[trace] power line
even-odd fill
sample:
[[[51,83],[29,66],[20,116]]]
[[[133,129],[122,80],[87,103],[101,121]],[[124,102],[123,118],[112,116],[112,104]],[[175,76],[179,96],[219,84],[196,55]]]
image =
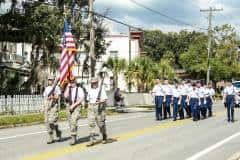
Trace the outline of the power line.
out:
[[[130,0],[131,2],[143,8],[159,15],[166,18],[171,20],[179,24],[184,24],[182,25],[190,26],[194,28],[197,28],[203,30],[208,30],[205,28],[199,27],[197,26],[186,22],[175,18],[167,15],[163,13],[162,13],[159,11],[153,9],[140,3],[135,1],[136,0]]]
[[[142,28],[131,25],[124,22],[116,19],[114,18],[109,17],[105,15],[95,12],[88,11],[84,10],[84,11],[80,9],[75,8],[73,9],[69,7],[65,7],[68,9],[71,9],[78,12],[83,13],[92,13],[97,16],[101,17],[105,19],[107,19],[111,21],[125,26],[129,28],[129,27],[135,29],[142,31],[144,31],[144,29],[142,29]],[[50,3],[42,2],[38,2],[38,3],[47,5],[55,7],[58,7],[55,5]]]

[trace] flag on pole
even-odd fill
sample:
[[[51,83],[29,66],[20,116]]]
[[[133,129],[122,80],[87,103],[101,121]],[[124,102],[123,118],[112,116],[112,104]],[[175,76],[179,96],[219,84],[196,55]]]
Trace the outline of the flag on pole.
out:
[[[72,71],[73,71],[74,63],[74,56],[76,52],[75,44],[74,41],[73,36],[71,32],[71,28],[70,23],[69,25],[65,17],[64,24],[64,31],[62,45],[62,49],[60,63],[60,82],[61,86],[63,85],[64,81],[68,80],[66,79],[70,79],[70,80],[74,78]]]

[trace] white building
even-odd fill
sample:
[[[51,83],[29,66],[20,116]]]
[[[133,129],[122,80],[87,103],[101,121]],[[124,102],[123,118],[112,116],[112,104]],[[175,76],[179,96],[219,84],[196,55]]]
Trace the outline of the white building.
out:
[[[31,61],[31,57],[30,54],[32,49],[32,45],[28,43],[24,43],[6,42],[1,42],[0,49],[0,67],[3,68],[7,68],[16,70],[20,72],[21,73],[29,74],[29,68],[28,68]]]
[[[106,54],[101,57],[98,61],[96,65],[96,74],[97,72],[98,74],[101,69],[104,62],[106,62],[109,57],[117,58],[121,58],[126,60],[128,63],[130,57],[131,59],[132,60],[140,55],[140,53],[139,40],[135,39],[131,39],[131,57],[129,55],[129,36],[124,34],[116,34],[110,35],[112,34],[105,36],[105,42],[110,45],[107,47]],[[80,66],[76,66],[74,70],[74,74],[81,83],[82,80],[85,84],[89,84],[88,81],[88,77],[82,76],[81,74],[82,69],[81,64]],[[124,76],[123,72],[119,77],[118,82],[118,87],[123,91],[128,91],[128,87],[124,77]],[[112,87],[112,83],[113,75],[110,70],[109,72],[108,70],[108,75],[105,80],[105,82],[106,90],[110,90]],[[81,54],[80,60],[82,64],[86,54]],[[133,87],[131,91],[135,91]]]

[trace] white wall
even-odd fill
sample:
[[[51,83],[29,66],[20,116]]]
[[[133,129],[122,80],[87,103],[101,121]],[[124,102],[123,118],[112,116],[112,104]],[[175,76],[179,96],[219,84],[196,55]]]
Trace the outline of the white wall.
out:
[[[128,63],[129,59],[129,38],[127,35],[123,35],[119,34],[120,35],[110,35],[105,37],[106,43],[108,43],[110,44],[106,51],[106,56],[105,54],[102,58],[103,61],[107,61],[107,59],[114,55],[110,52],[117,51],[117,57],[120,58],[125,59]],[[131,60],[139,56],[140,52],[139,48],[139,44],[138,40],[131,40]],[[123,73],[119,75],[118,83],[118,87],[123,91],[128,91],[128,87],[126,82],[125,80],[124,73]],[[132,88],[132,91],[136,91],[136,89]],[[106,81],[110,81],[110,79],[106,79]]]
[[[106,44],[107,43],[109,43],[109,45],[106,50],[106,54],[102,56],[100,60],[96,63],[96,74],[99,73],[102,67],[102,64],[107,61],[108,58],[112,56],[111,52],[116,51],[117,51],[117,57],[119,58],[121,58],[125,59],[128,63],[129,57],[129,39],[128,35],[119,34],[117,35],[109,35],[105,37]],[[138,56],[139,56],[139,45],[138,40],[131,40],[131,58],[132,60]],[[118,84],[120,89],[123,91],[128,91],[128,87],[124,77],[124,75],[123,73],[119,75],[119,77]],[[74,74],[79,82],[83,81],[86,85],[87,83],[87,79],[82,80],[81,77],[82,66],[74,66]],[[105,85],[105,89],[108,90],[110,89],[110,78],[112,75],[113,74],[109,71],[108,70],[108,75],[105,79],[104,83]],[[81,65],[82,65],[83,62],[85,58],[84,54],[87,54],[85,53],[84,52],[80,58]],[[132,90],[133,92],[137,90],[133,88]],[[80,71],[78,74],[78,69],[80,69]]]

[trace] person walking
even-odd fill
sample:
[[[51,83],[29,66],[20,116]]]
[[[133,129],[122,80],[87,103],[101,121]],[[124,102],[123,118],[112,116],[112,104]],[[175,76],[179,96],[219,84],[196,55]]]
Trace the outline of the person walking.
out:
[[[173,103],[173,121],[176,121],[177,119],[177,115],[179,112],[180,119],[182,118],[181,111],[178,109],[180,109],[181,95],[181,90],[179,86],[180,85],[176,83],[173,88],[172,91],[173,101],[172,99]]]
[[[172,101],[172,87],[169,83],[168,79],[165,79],[163,84],[162,87],[164,94],[164,102],[163,107],[164,115],[164,119],[167,119],[167,115],[168,113],[168,118],[171,118],[171,106],[170,108]]]
[[[87,96],[88,106],[88,115],[90,134],[90,141],[87,145],[87,146],[91,146],[95,145],[97,141],[95,136],[97,135],[96,132],[96,126],[98,126],[99,130],[102,135],[102,144],[107,143],[107,139],[106,124],[105,122],[106,118],[105,108],[106,102],[108,98],[106,92],[103,87],[104,78],[102,81],[101,85],[99,86],[98,78],[93,78],[91,81],[91,87],[89,91]]]
[[[237,90],[236,89],[232,84],[231,82],[227,82],[227,86],[226,87],[223,91],[223,100],[226,104],[227,112],[227,121],[230,122],[234,122],[234,107],[235,95],[237,94]]]
[[[56,141],[61,141],[61,132],[59,129],[58,122],[57,124],[58,119],[59,107],[59,100],[61,93],[61,91],[57,84],[54,84],[54,79],[53,77],[49,77],[48,80],[48,85],[45,89],[43,94],[44,100],[44,113],[45,123],[47,130],[48,135],[47,144],[55,143],[54,142],[54,130],[56,134]]]
[[[69,84],[67,86],[64,93],[64,97],[66,98],[68,104],[67,107],[67,113],[68,121],[70,129],[71,138],[70,145],[75,145],[77,141],[77,128],[78,128],[77,124],[80,117],[80,112],[84,102],[84,92],[82,88],[77,86],[77,84],[75,80],[75,78],[73,78],[69,80]]]
[[[155,81],[156,84],[155,85],[152,91],[152,95],[154,96],[155,108],[155,116],[157,121],[160,120],[162,120],[162,111],[163,103],[164,95],[161,84],[160,80],[161,79],[157,77]]]

